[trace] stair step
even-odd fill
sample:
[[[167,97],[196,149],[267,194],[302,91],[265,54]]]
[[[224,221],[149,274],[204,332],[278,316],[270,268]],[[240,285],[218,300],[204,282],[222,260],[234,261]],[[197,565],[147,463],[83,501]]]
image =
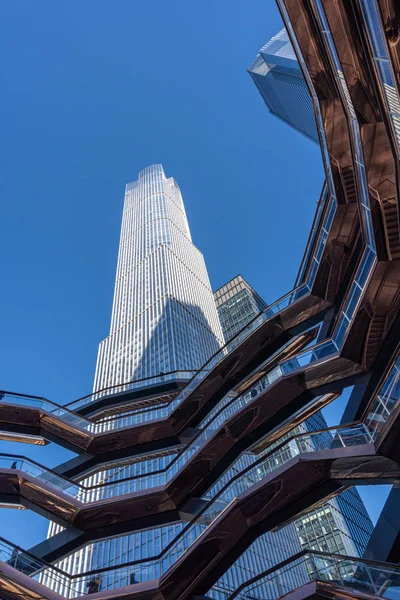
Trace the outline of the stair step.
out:
[[[384,205],[384,210],[385,214],[394,215],[392,214],[397,214],[397,207],[392,205]]]

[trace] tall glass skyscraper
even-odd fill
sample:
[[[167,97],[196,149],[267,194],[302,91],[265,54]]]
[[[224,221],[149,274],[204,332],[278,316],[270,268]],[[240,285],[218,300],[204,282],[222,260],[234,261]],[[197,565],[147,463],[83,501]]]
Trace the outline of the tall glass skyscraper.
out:
[[[95,391],[110,386],[177,370],[193,370],[199,368],[221,345],[223,338],[203,256],[193,243],[179,186],[173,178],[166,178],[162,165],[157,164],[148,167],[139,173],[138,180],[127,184],[126,188],[110,332],[109,336],[100,343],[94,385]]]
[[[260,50],[255,60],[248,70],[270,112],[313,141],[319,143],[313,108],[310,94],[286,30],[284,28],[264,46]]]

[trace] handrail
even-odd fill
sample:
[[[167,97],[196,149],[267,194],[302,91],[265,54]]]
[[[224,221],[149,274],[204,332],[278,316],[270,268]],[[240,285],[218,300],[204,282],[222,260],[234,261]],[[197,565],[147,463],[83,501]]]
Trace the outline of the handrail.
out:
[[[129,382],[121,383],[106,387],[69,402],[62,406],[70,406],[81,401],[96,395],[116,388],[123,387],[146,381],[156,379],[174,374],[183,373],[197,373],[198,370],[194,369],[181,369],[160,373],[157,375],[148,376],[143,378],[136,379]]]
[[[317,209],[315,213],[305,251],[301,262],[295,282],[295,287],[306,281],[310,265],[313,250],[317,242],[317,237],[322,225],[322,221],[330,203],[330,196],[326,182],[324,181],[323,187],[317,203]]]
[[[392,146],[399,159],[400,155],[400,131],[395,121],[400,111],[400,96],[398,86],[394,72],[383,24],[380,10],[376,0],[358,0],[361,15],[369,35],[365,36],[369,50],[370,61],[378,83],[380,102],[383,106],[387,114],[386,116],[389,123],[390,135]],[[387,87],[393,89],[393,97],[390,97]],[[385,63],[385,68],[382,67],[381,63]]]
[[[80,488],[84,491],[101,489],[101,488],[126,482],[161,473],[166,472],[176,460],[176,457],[166,467],[147,473],[124,478],[114,481],[110,481],[88,486],[84,485],[56,472],[56,471],[41,464],[33,459],[17,454],[2,453],[0,455],[0,460],[4,457],[23,461],[34,465],[58,478],[62,479],[69,484]],[[321,429],[308,432],[297,433],[290,436],[272,448],[267,454],[263,454],[260,458],[233,477],[227,485],[228,485],[238,477],[244,474],[259,463],[264,461],[270,454],[274,453],[283,446],[299,437],[303,437],[307,435],[321,434],[331,430],[346,429],[355,426],[365,424],[359,420],[340,426],[332,426]]]
[[[207,502],[199,512],[160,552],[156,555],[128,562],[110,567],[104,567],[73,575],[65,574],[71,580],[80,578],[84,576],[95,575],[103,573],[116,571],[122,568],[146,564],[157,561],[167,554],[172,547],[175,546],[180,539],[185,536],[187,531],[200,520],[204,513],[209,510],[210,506],[214,504],[234,482],[243,477],[251,470],[255,469],[259,464],[266,461],[271,456],[277,453],[282,447],[286,446],[294,439],[301,437],[313,437],[314,432],[308,432],[306,433],[293,435],[276,445],[253,463],[232,477],[221,489],[217,491],[214,497]],[[315,435],[332,430],[340,431],[345,430],[350,430],[353,424],[340,426],[332,427],[315,432]],[[204,534],[204,531],[211,525],[208,525],[200,534]],[[355,421],[354,425],[355,429],[359,424]],[[45,562],[45,566],[54,567]],[[59,573],[62,570],[58,569]]]
[[[0,390],[0,403],[2,394],[11,394],[21,398],[24,397],[30,398],[47,402],[58,408],[62,408],[68,412],[73,414],[77,414],[76,412],[68,408],[71,405],[85,399],[108,390],[110,390],[140,382],[159,378],[179,373],[197,373],[198,370],[189,369],[181,370],[175,370],[156,375],[151,376],[124,383],[113,385],[91,393],[65,404],[59,404],[45,397],[6,390]]]
[[[0,393],[0,405],[1,403],[1,397],[5,395],[14,396],[18,398],[24,398],[36,400],[47,403],[55,407],[57,411],[65,411],[72,415],[74,419],[78,419],[83,423],[82,428],[89,428],[92,426],[103,426],[110,422],[114,422],[118,420],[128,418],[134,415],[140,415],[158,411],[164,408],[169,407],[172,402],[160,403],[135,409],[133,407],[125,413],[111,416],[100,421],[94,421],[59,405],[44,398],[36,397],[18,393],[14,394],[13,392],[4,391]],[[297,335],[294,339],[287,343],[280,352],[272,355],[267,363],[276,366],[277,362],[277,354],[283,355],[283,360],[288,360],[293,356],[289,354],[294,350],[292,348],[298,340],[305,336],[307,332],[317,330],[318,327],[312,327],[307,331]],[[255,382],[250,383],[249,388],[265,376],[265,372],[260,374]],[[241,395],[247,392],[246,388]],[[214,415],[210,422],[214,420]],[[266,366],[263,367],[265,371]],[[193,437],[192,442],[195,441]]]
[[[387,223],[385,212],[385,207],[381,197],[377,190],[371,187],[370,186],[371,195],[374,197],[378,204],[382,218],[381,220],[383,225],[385,244],[385,249],[388,256],[388,260],[392,260],[392,255],[390,247]]]
[[[233,600],[242,590],[263,578],[268,576],[288,565],[300,559],[305,556],[311,555],[334,558],[340,560],[354,561],[362,564],[385,568],[389,568],[400,571],[400,567],[397,563],[382,562],[346,555],[342,555],[334,553],[329,553],[317,550],[305,549],[286,559],[240,584],[230,596],[226,600]]]
[[[307,556],[311,556],[334,559],[338,561],[354,562],[358,564],[373,567],[389,570],[400,573],[400,565],[393,563],[376,561],[348,555],[342,555],[335,553],[329,553],[316,550],[305,549],[299,552],[243,582],[228,596],[227,600],[232,600],[238,596],[244,589],[264,578],[290,565]],[[61,577],[66,579],[71,583],[75,580],[85,577],[89,577],[123,568],[127,568],[133,566],[133,562],[127,563],[107,569],[106,568],[88,571],[78,574],[71,574],[44,560],[36,557],[28,551],[0,536],[0,542],[13,549],[16,554],[16,558],[19,556],[26,556],[33,560],[36,565],[41,565],[37,572],[47,569],[56,573]],[[221,590],[228,593],[231,590]]]
[[[373,426],[373,419],[374,411],[379,406],[380,396],[385,397],[387,393],[386,387],[388,382],[393,374],[399,373],[400,367],[400,349],[398,346],[392,357],[384,374],[380,379],[374,390],[368,403],[361,417],[363,421],[367,423],[372,430]],[[385,407],[388,413],[385,420],[382,424],[382,428],[379,428],[375,423],[375,433],[380,439],[388,420],[390,419],[391,412],[398,403],[398,397],[395,405],[392,406],[390,412],[386,405]],[[383,417],[382,413],[380,416]]]

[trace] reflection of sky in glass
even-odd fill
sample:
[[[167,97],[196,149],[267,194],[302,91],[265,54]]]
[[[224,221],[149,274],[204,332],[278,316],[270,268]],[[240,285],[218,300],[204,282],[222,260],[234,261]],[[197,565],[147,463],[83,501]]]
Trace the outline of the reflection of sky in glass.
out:
[[[361,0],[360,4],[368,32],[368,40],[371,46],[372,51],[377,72],[381,84],[381,88],[386,102],[386,106],[397,146],[398,155],[400,152],[400,101],[395,78],[393,74],[390,58],[386,42],[386,37],[383,28],[379,10],[376,0]]]

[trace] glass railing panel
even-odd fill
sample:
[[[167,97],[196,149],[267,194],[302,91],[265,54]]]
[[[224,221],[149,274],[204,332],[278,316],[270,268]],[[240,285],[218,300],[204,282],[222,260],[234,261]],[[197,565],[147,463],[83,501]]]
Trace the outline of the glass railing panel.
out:
[[[300,454],[335,448],[366,444],[370,444],[372,440],[370,432],[361,424],[350,427],[346,427],[320,432],[306,434],[290,440],[281,447],[272,452],[241,475],[236,478],[231,482],[211,500],[206,510],[191,524],[185,529],[184,533],[168,551],[163,560],[162,574],[166,565],[170,565],[184,553],[206,528],[212,522],[225,510],[231,501],[278,468]]]
[[[371,272],[371,269],[376,259],[376,253],[369,248],[367,248],[364,253],[362,261],[359,269],[356,274],[355,280],[361,288],[364,288],[368,280],[369,276]]]
[[[220,588],[213,588],[209,593],[212,597],[227,600],[233,599],[242,600],[276,600],[286,594],[312,581],[318,580],[349,588],[377,597],[396,599],[400,597],[400,569],[390,565],[380,565],[348,557],[328,554],[324,555],[311,552],[289,562],[284,566],[275,568],[265,576],[243,588],[238,593],[233,590],[224,590]]]
[[[340,346],[342,345],[345,339],[350,323],[350,321],[347,316],[343,313],[339,319],[339,320],[336,326],[335,333],[335,339]]]
[[[369,35],[369,39],[374,57],[378,75],[381,81],[381,87],[390,119],[395,141],[397,145],[397,152],[400,153],[400,100],[396,82],[391,65],[390,58],[387,46],[385,33],[383,29],[382,22],[378,6],[376,0],[362,0],[360,3]]]
[[[296,282],[296,287],[305,280],[306,272],[311,261],[313,249],[316,245],[316,240],[321,227],[324,211],[329,205],[329,195],[326,183],[324,185],[321,197],[318,203],[316,214],[314,219],[313,226],[301,266],[298,275]]]
[[[310,286],[307,281],[307,283],[303,284],[294,290],[291,294],[291,301],[288,305],[293,303],[310,293]]]
[[[360,3],[366,19],[368,27],[368,31],[371,39],[376,57],[387,58],[387,49],[385,39],[381,34],[382,28],[380,14],[375,0],[362,0]]]
[[[349,587],[365,593],[384,598],[400,598],[400,574],[390,567],[369,565],[350,558],[323,557],[315,555],[313,558],[314,571],[313,578],[322,581],[333,583],[343,587]]]
[[[336,199],[332,196],[331,199],[329,209],[327,213],[326,219],[324,223],[324,228],[328,233],[330,230],[331,226],[333,222],[334,216],[336,211],[337,205]]]
[[[327,233],[324,229],[321,231],[321,235],[318,246],[315,253],[314,259],[319,263],[325,248],[326,242],[328,238],[328,231]]]
[[[399,356],[387,376],[385,381],[373,403],[367,415],[366,422],[370,429],[377,434],[381,431],[388,419],[395,406],[398,404],[400,396],[400,356]]]
[[[10,456],[0,456],[0,468],[18,469],[39,480],[85,503],[100,501],[166,484],[177,474],[212,434],[213,431],[204,431],[199,437],[198,443],[190,446],[165,470],[125,479],[111,483],[87,487],[76,484],[59,476],[55,473],[28,460]],[[272,470],[298,454],[317,450],[343,446],[352,446],[371,442],[372,438],[365,426],[360,425],[349,428],[341,428],[332,432],[312,433],[296,437],[274,453],[267,459],[248,472],[242,479],[236,479],[224,493],[223,500],[228,502]],[[220,491],[217,483],[213,488],[216,494]]]
[[[343,312],[349,320],[351,320],[357,306],[363,290],[358,284],[357,282],[353,282],[353,284],[350,290]]]
[[[15,568],[23,571],[44,583],[51,581],[56,578],[58,586],[68,593],[70,598],[88,591],[89,586],[97,586],[96,591],[104,590],[158,578],[162,575],[203,535],[205,531],[239,494],[243,493],[266,476],[298,455],[323,449],[351,446],[371,442],[371,436],[368,430],[363,424],[296,436],[277,448],[239,475],[227,485],[210,501],[205,510],[201,511],[194,521],[181,531],[175,541],[162,552],[160,556],[153,559],[133,562],[129,565],[110,569],[99,574],[91,574],[71,577],[65,576],[41,563],[32,565],[32,558],[27,559],[22,553],[13,551],[11,547],[0,547],[6,562],[13,560]]]
[[[336,71],[337,79],[340,85],[342,92],[342,97],[347,107],[348,114],[350,118],[350,128],[353,145],[353,152],[354,164],[357,174],[357,181],[361,198],[362,216],[364,223],[364,233],[366,236],[368,245],[375,250],[375,243],[369,206],[370,207],[368,187],[364,166],[363,149],[359,126],[352,101],[337,53],[336,49],[329,27],[321,0],[315,0],[315,4],[325,40],[330,57]]]
[[[120,428],[143,424],[153,420],[165,418],[169,415],[168,410],[169,403],[162,403],[162,404],[149,407],[145,409],[141,408],[136,411],[132,411],[128,414],[125,414],[118,418],[107,419],[92,423],[88,427],[89,431],[96,434]]]
[[[79,495],[81,490],[80,486],[72,482],[57,475],[57,474],[26,459],[15,456],[10,456],[0,455],[0,468],[5,468],[22,471],[35,479],[54,487],[63,492],[74,497]]]
[[[302,285],[279,300],[270,306],[247,326],[244,331],[240,333],[223,347],[219,353],[207,364],[205,369],[202,369],[176,397],[170,404],[168,409],[169,413],[176,409],[184,400],[197,386],[206,376],[215,365],[223,359],[225,355],[231,352],[248,336],[274,315],[277,314],[294,302],[309,293],[309,289],[308,285]]]
[[[290,440],[282,446],[273,451],[260,461],[233,480],[211,500],[206,510],[191,524],[184,530],[184,534],[177,541],[163,558],[163,564],[171,565],[176,559],[180,557],[208,526],[212,522],[225,510],[231,501],[278,468],[300,454],[335,448],[366,444],[370,444],[372,440],[370,432],[363,424],[302,435]]]
[[[60,418],[65,422],[70,423],[82,429],[86,429],[90,428],[90,422],[76,414],[57,405],[45,399],[41,399],[24,395],[16,395],[6,392],[2,392],[0,395],[0,405],[3,403],[8,403],[20,405],[31,408],[41,409],[55,416]]]
[[[210,421],[214,419],[215,415],[225,406],[231,402],[231,401],[236,397],[230,394],[229,394],[224,398],[223,398],[207,416],[201,421],[200,428],[204,428]]]
[[[96,401],[111,395],[115,395],[131,391],[138,390],[171,381],[186,381],[191,379],[196,371],[190,370],[184,371],[176,371],[152,377],[125,383],[123,384],[100,390],[89,395],[71,402],[66,405],[71,410],[77,410],[96,400]]]
[[[328,359],[338,352],[338,348],[333,340],[327,340],[327,341],[320,343],[309,349],[296,355],[292,358],[280,364],[279,367],[285,375],[289,374],[298,369],[308,366],[317,361],[324,359]]]
[[[16,548],[4,540],[0,540],[0,560],[24,574],[29,576],[34,580],[44,584],[53,589],[60,589],[65,597],[70,598],[74,598],[77,594],[73,584],[68,575],[44,564],[43,562]],[[43,582],[44,572],[44,568],[47,576]]]
[[[309,277],[310,281],[314,281],[319,267],[319,263],[313,257],[312,261],[311,266],[309,273]]]
[[[0,404],[3,403],[22,404],[25,406],[35,408],[42,408],[46,405],[52,407],[45,400],[33,397],[21,395],[15,395],[11,393],[7,392],[0,392]]]
[[[168,409],[169,403],[163,403],[145,408],[141,407],[126,414],[118,418],[105,419],[97,422],[93,422],[79,415],[43,399],[31,398],[33,397],[15,395],[5,392],[0,396],[0,403],[10,403],[43,410],[66,423],[95,434],[115,429],[148,422],[157,419],[165,418],[169,414]]]

